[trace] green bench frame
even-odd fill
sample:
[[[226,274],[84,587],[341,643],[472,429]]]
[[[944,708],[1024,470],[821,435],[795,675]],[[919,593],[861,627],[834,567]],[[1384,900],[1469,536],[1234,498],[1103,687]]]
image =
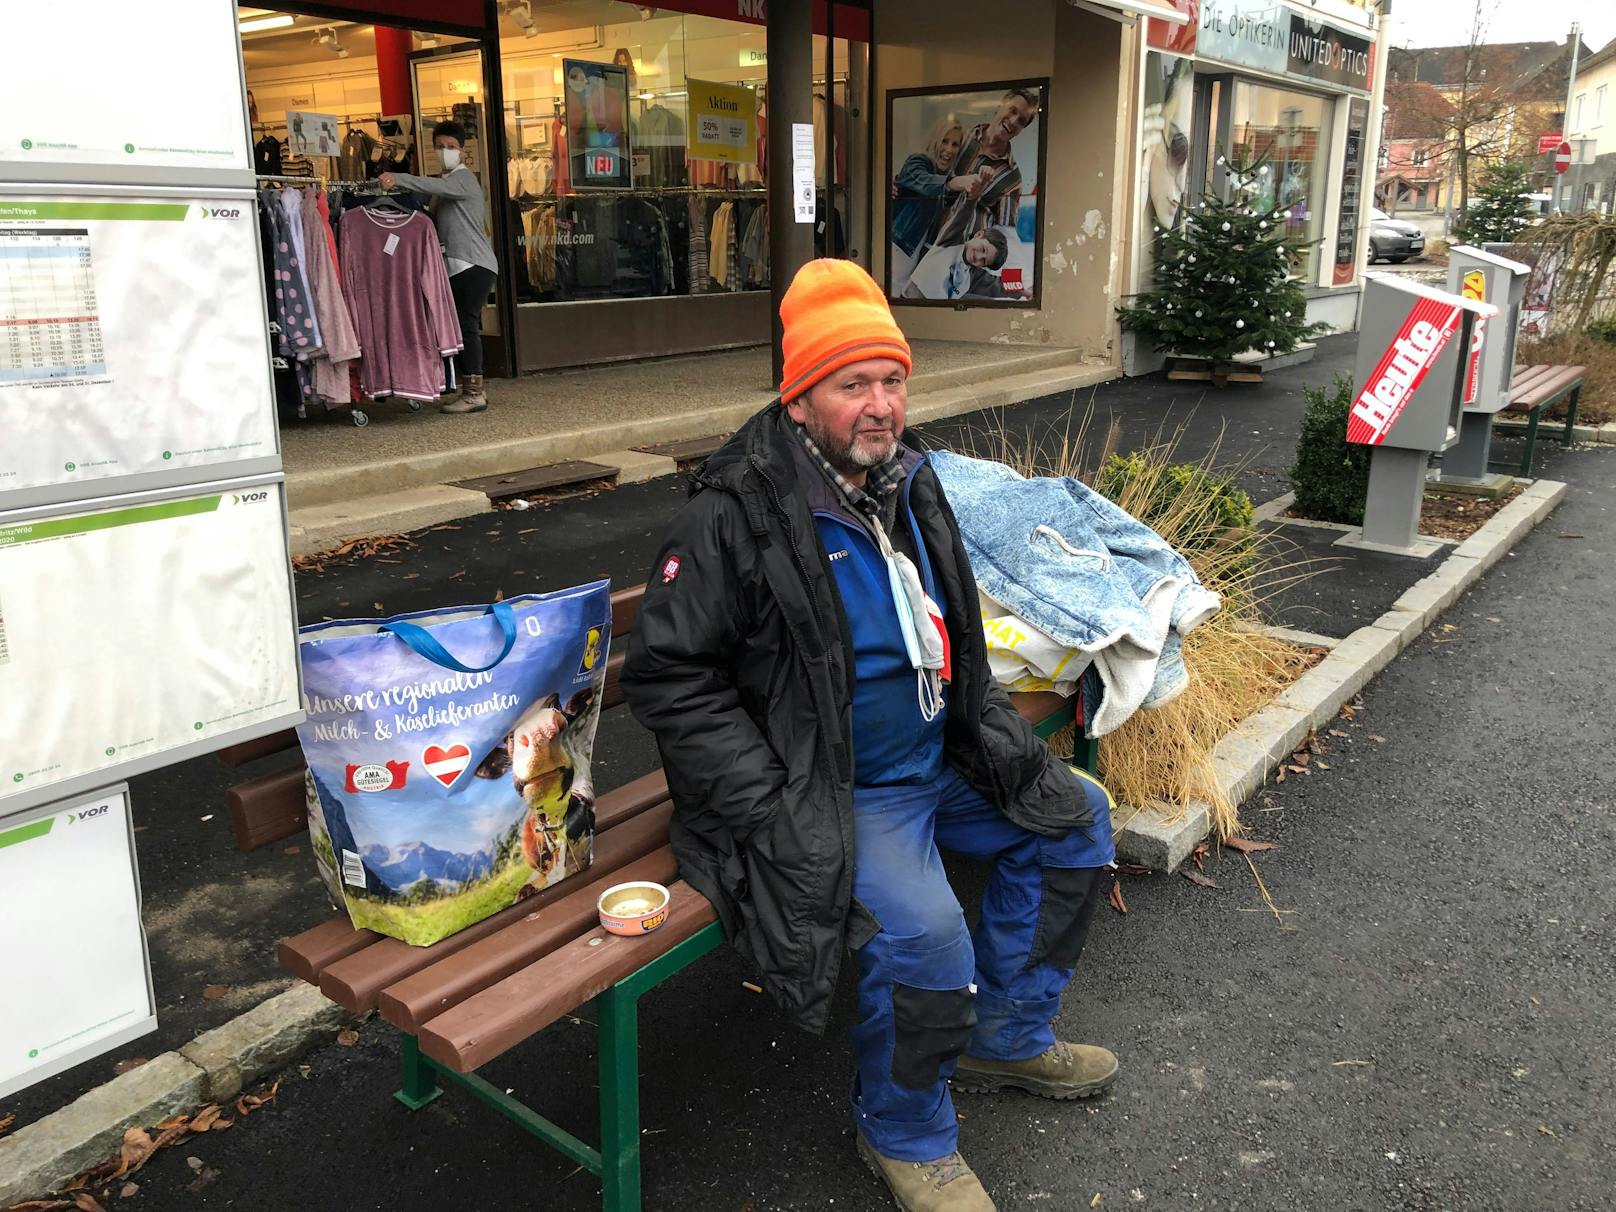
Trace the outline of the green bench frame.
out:
[[[1572,446],[1577,409],[1584,378],[1579,377],[1560,388],[1544,400],[1528,409],[1513,410],[1527,413],[1524,452],[1519,465],[1518,474],[1522,477],[1530,478],[1540,423],[1547,411],[1561,400],[1569,396],[1567,417],[1560,440],[1563,447]],[[1513,467],[1512,460],[1490,460],[1492,467]],[[1511,431],[1514,427],[1509,425],[1501,429],[1495,425],[1494,432],[1516,437]],[[1505,408],[1504,416],[1512,410]]]

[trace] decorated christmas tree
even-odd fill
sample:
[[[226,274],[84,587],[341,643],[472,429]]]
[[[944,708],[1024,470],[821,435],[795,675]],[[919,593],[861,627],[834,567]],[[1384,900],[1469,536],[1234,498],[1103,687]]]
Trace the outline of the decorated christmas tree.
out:
[[[1304,262],[1307,242],[1289,236],[1290,225],[1298,220],[1302,199],[1293,197],[1278,202],[1270,164],[1261,161],[1239,166],[1219,159],[1219,167],[1226,167],[1230,187],[1226,198],[1207,192],[1171,230],[1153,229],[1157,260],[1154,287],[1132,296],[1129,306],[1117,308],[1122,329],[1144,336],[1159,352],[1209,358],[1220,364],[1248,351],[1276,355],[1292,351],[1303,341],[1329,330],[1326,324],[1308,324],[1301,283],[1291,277],[1293,262]]]

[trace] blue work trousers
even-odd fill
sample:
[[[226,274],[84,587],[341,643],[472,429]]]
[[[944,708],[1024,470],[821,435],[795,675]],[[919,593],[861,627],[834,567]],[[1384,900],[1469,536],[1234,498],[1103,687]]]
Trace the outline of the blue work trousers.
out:
[[[901,1160],[928,1161],[954,1152],[958,1127],[947,1083],[959,1055],[1016,1060],[1038,1056],[1055,1042],[1051,1025],[1075,968],[1112,853],[1105,793],[1095,784],[1101,803],[1094,835],[1076,831],[1058,840],[1037,835],[1012,822],[948,767],[936,782],[921,785],[857,788],[854,797],[854,896],[880,927],[858,951],[858,1021],[851,1034],[856,1066],[851,1102],[857,1127],[880,1154]],[[943,870],[939,848],[993,864],[973,935]]]

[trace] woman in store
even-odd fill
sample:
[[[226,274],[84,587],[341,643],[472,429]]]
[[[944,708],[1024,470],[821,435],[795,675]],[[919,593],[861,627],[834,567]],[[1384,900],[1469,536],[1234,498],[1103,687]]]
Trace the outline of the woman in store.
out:
[[[957,195],[982,188],[986,180],[978,175],[956,176],[951,173],[964,136],[963,125],[946,115],[934,123],[923,150],[908,155],[893,182],[892,250],[889,294],[894,298],[902,295],[914,268],[935,237],[938,222],[948,202]]]
[[[385,171],[378,179],[385,190],[399,188],[431,197],[430,213],[436,224],[459,320],[463,344],[459,359],[461,396],[440,408],[443,413],[464,414],[486,410],[480,325],[481,311],[497,281],[498,261],[484,228],[485,198],[476,176],[463,162],[465,129],[453,121],[442,121],[433,128],[433,143],[444,167],[441,177],[433,178]]]

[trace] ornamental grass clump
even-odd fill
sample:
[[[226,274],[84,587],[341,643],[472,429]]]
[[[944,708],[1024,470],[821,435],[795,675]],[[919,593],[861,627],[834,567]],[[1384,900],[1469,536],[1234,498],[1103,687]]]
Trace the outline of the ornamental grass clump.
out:
[[[1266,594],[1296,579],[1273,543],[1255,530],[1250,498],[1226,475],[1207,470],[1216,462],[1216,447],[1199,465],[1174,458],[1183,430],[1123,457],[1114,454],[1118,427],[1113,423],[1096,456],[1085,456],[1087,417],[1075,437],[1068,433],[1046,442],[1000,433],[988,436],[965,453],[1004,462],[1026,476],[1073,476],[1096,488],[1153,529],[1189,561],[1203,584],[1223,597],[1223,609],[1184,640],[1183,655],[1190,685],[1175,699],[1161,708],[1137,711],[1124,725],[1099,740],[1099,775],[1118,804],[1113,826],[1121,828],[1132,814],[1146,807],[1178,817],[1198,801],[1208,804],[1215,834],[1223,838],[1240,833],[1238,806],[1225,794],[1211,760],[1216,745],[1243,719],[1265,705],[1309,667],[1307,651],[1263,633],[1261,607]],[[1072,753],[1075,725],[1049,742],[1057,753]]]

